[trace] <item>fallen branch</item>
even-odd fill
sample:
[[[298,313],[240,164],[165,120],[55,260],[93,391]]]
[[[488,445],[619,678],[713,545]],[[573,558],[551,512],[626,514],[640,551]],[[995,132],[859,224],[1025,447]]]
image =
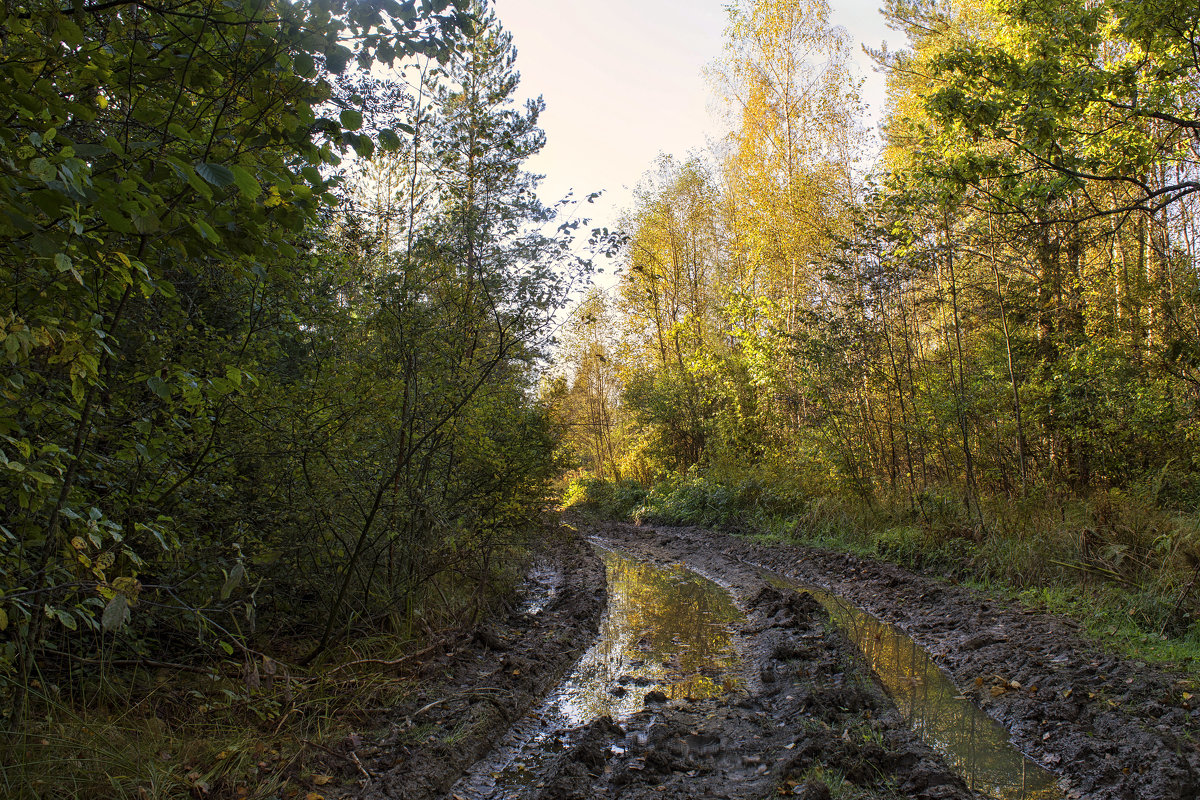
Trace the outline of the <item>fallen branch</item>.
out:
[[[1050,563],[1064,567],[1102,576],[1121,583],[1127,586],[1134,586],[1130,581],[1115,571],[1094,565],[1065,562],[1053,559],[1049,559]]]
[[[393,666],[398,666],[412,659],[426,654],[444,645],[444,641],[439,641],[421,650],[411,653],[396,659],[362,659],[344,663],[328,670],[327,675],[355,666],[364,665],[375,665],[388,667]]]

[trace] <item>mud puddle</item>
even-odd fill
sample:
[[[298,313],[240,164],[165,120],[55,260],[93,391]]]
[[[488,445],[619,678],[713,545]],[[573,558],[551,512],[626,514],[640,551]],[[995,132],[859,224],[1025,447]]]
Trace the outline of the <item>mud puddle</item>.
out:
[[[587,724],[603,717],[623,721],[657,701],[714,698],[743,688],[742,667],[735,641],[734,626],[745,618],[723,588],[680,566],[663,566],[605,549],[600,552],[606,567],[609,601],[597,640],[563,681],[535,711],[515,725],[487,758],[477,763],[451,790],[451,796],[465,799],[510,798],[538,793],[546,782],[550,764],[556,756],[575,746],[586,731]]]
[[[906,723],[946,759],[947,763],[958,771],[971,789],[996,800],[1053,800],[1064,796],[1055,776],[1030,760],[1011,744],[1007,731],[962,693],[933,661],[931,655],[895,626],[879,620],[833,593],[762,570],[763,577],[777,587],[807,592],[823,606],[836,626],[856,645],[897,706]]]

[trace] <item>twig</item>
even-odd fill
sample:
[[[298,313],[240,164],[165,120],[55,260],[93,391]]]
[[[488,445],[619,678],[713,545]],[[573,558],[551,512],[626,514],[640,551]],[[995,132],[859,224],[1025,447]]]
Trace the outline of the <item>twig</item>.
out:
[[[370,782],[374,778],[373,774],[366,769],[358,758],[356,754],[352,752],[349,756],[337,752],[316,742],[305,739],[300,739],[302,743],[316,748],[330,755],[343,760],[354,765]]]
[[[1119,582],[1128,586],[1134,585],[1130,581],[1125,578],[1115,571],[1094,565],[1069,563],[1053,559],[1049,559],[1050,563],[1069,568],[1106,577]]]
[[[392,660],[382,659],[362,659],[345,663],[337,666],[328,670],[326,674],[331,674],[350,667],[362,665],[397,666],[409,660],[426,654],[436,649],[444,644],[445,642],[439,641],[423,649]]]
[[[1168,626],[1178,613],[1182,606],[1186,598],[1190,593],[1197,580],[1200,575],[1200,561],[1198,561],[1188,584],[1185,586],[1170,613],[1164,621],[1160,631],[1160,636],[1165,635]]]
[[[365,778],[368,784],[373,780],[373,774],[363,766],[356,753],[351,751],[350,756],[353,762]]]
[[[278,734],[287,718],[294,712],[296,712],[303,715],[303,711],[293,707],[286,712],[280,719],[274,731],[273,735],[278,735]]]

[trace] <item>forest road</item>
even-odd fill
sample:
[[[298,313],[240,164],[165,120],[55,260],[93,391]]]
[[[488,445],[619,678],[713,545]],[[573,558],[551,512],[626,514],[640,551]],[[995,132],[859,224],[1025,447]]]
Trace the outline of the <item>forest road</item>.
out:
[[[358,752],[369,778],[344,796],[371,798],[538,798],[542,800],[613,798],[929,798],[1193,800],[1200,796],[1200,711],[1187,701],[1195,688],[1183,677],[1098,651],[1064,618],[1001,606],[978,593],[882,563],[825,551],[756,544],[744,538],[698,529],[581,523],[579,537],[557,543],[535,572],[526,605],[487,635],[426,666],[430,681],[423,697],[393,715],[389,735]],[[906,632],[953,681],[953,701],[972,701],[1000,723],[1029,760],[1007,787],[980,778],[995,761],[985,752],[974,754],[983,772],[964,772],[958,758],[922,738],[870,670],[872,665],[817,598],[822,592],[797,590],[787,582],[824,588]],[[717,613],[738,663],[726,662],[719,634],[694,638],[661,631],[689,617]],[[686,682],[675,676],[703,649],[706,660]],[[604,617],[605,566],[581,538],[589,537],[608,566],[608,609]],[[729,593],[737,617],[715,611],[721,592]],[[699,575],[721,586],[714,594],[695,588]]]
[[[673,560],[728,587],[746,605],[750,630],[795,618],[770,632],[777,644],[770,657],[788,656],[773,664],[759,651],[755,667],[777,677],[787,675],[782,693],[771,683],[750,696],[789,726],[794,714],[825,722],[837,742],[821,735],[821,725],[805,724],[801,740],[779,761],[774,753],[764,760],[780,785],[815,766],[847,777],[858,796],[890,796],[884,786],[890,781],[904,797],[957,797],[961,788],[953,781],[923,786],[932,769],[906,766],[925,755],[892,726],[895,710],[889,700],[875,706],[871,691],[859,691],[855,672],[865,661],[848,654],[843,636],[811,638],[811,631],[825,626],[827,617],[805,593],[775,597],[760,591],[765,570],[796,583],[820,587],[904,631],[947,675],[961,694],[1000,723],[1023,754],[1058,777],[1058,787],[1026,787],[988,796],[1164,800],[1193,800],[1200,797],[1200,708],[1193,679],[1102,651],[1082,637],[1076,624],[1061,617],[1003,605],[972,590],[913,573],[890,564],[827,551],[755,543],[745,538],[697,528],[648,527],[609,523],[590,527],[588,532],[610,546],[648,559]],[[871,766],[863,783],[854,769],[856,758]],[[864,736],[844,736],[857,722]],[[728,792],[729,797],[767,796]],[[790,610],[780,618],[780,602]]]

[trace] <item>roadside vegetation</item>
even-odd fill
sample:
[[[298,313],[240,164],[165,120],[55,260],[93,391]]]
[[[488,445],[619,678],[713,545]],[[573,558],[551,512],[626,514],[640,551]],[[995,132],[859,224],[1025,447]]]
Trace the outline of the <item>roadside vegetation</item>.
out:
[[[1197,666],[1200,649],[1200,271],[1197,9],[1183,2],[887,2],[883,13],[909,46],[871,53],[890,81],[880,157],[867,152],[847,34],[830,26],[825,3],[747,0],[733,5],[725,53],[710,72],[730,133],[707,152],[663,158],[646,177],[625,225],[629,238],[621,280],[611,292],[594,291],[577,307],[563,339],[562,373],[546,390],[565,435],[561,457],[574,467],[565,503],[611,517],[722,527],[884,558],[1076,616],[1095,634],[1144,657]]]
[[[535,388],[556,312],[588,266],[556,211],[541,204],[523,163],[543,146],[539,103],[520,96],[512,40],[484,4],[446,0],[206,3],[64,3],[8,2],[0,17],[0,415],[0,795],[7,797],[290,797],[322,792],[321,765],[358,769],[331,750],[409,692],[420,654],[473,630],[514,588],[554,473],[552,424]]]

